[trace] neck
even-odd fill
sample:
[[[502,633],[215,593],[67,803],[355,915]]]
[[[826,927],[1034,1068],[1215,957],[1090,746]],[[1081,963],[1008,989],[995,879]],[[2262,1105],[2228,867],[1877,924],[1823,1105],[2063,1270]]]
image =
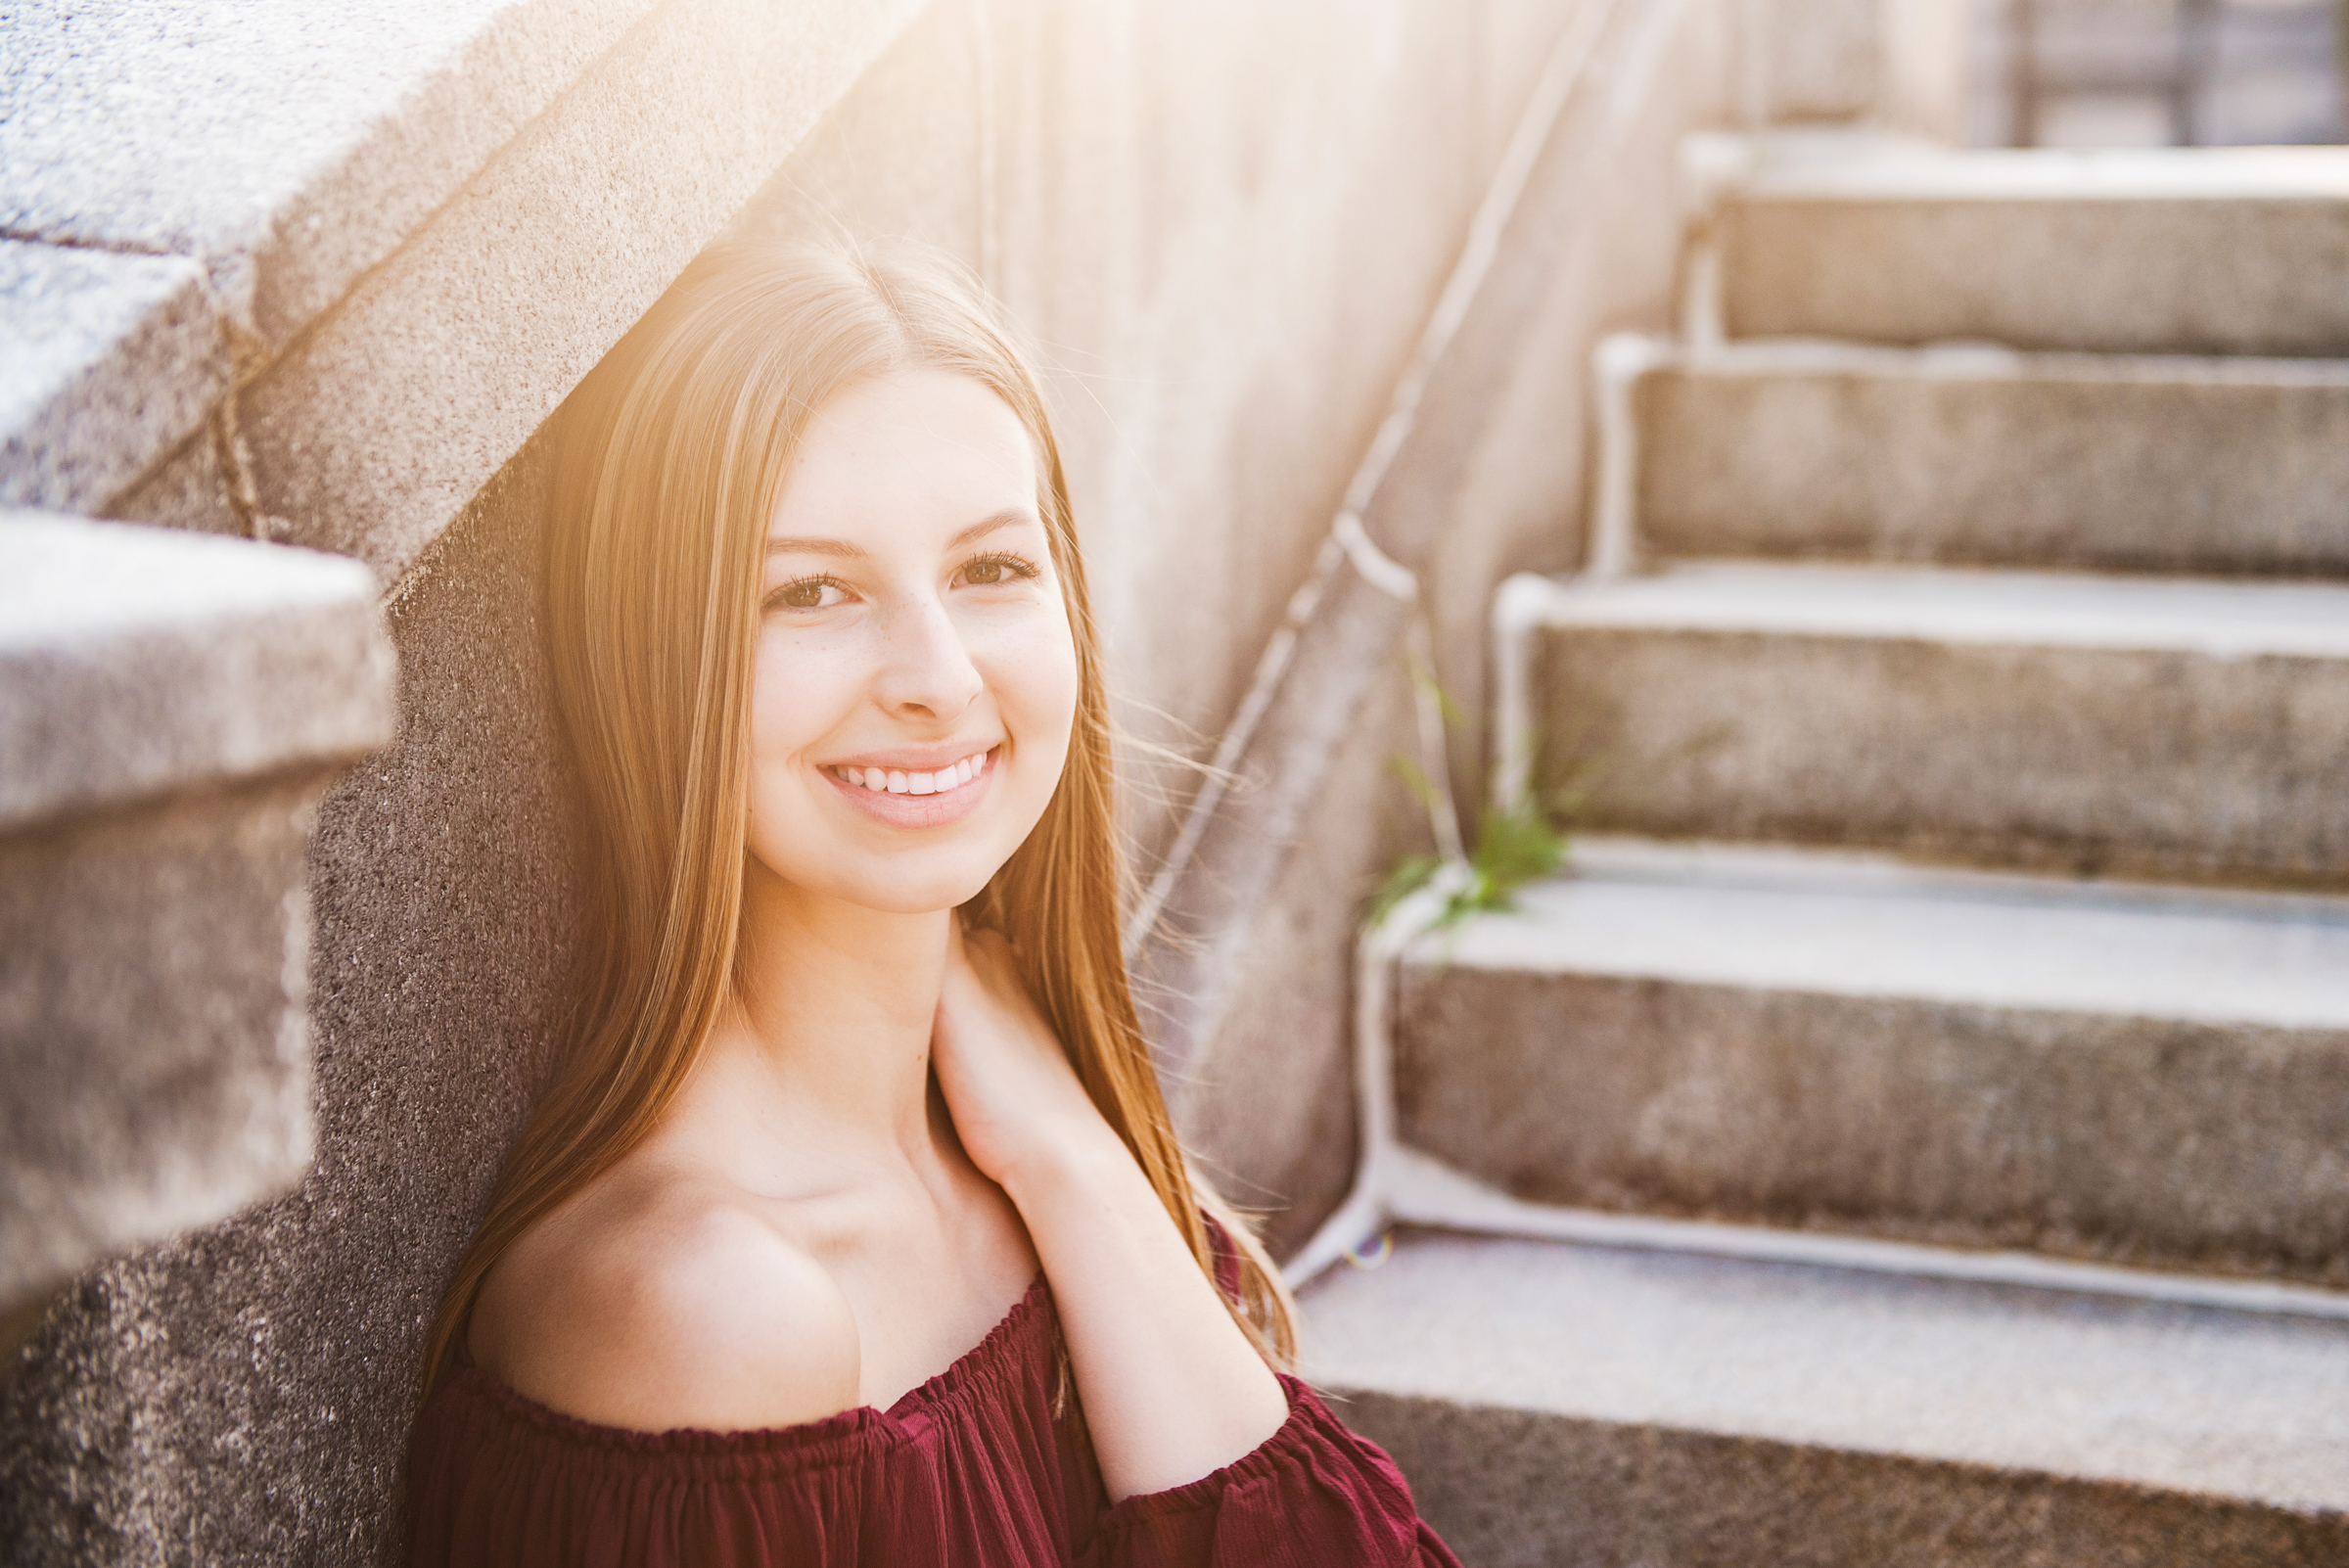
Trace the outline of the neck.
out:
[[[933,1147],[938,1131],[930,1088],[931,1037],[944,971],[951,910],[902,914],[871,909],[802,890],[755,867],[746,890],[739,961],[738,1005],[711,1041],[712,1066],[725,1093],[745,1093],[769,1108],[768,1120],[781,1120],[801,1147],[825,1146],[846,1155],[898,1153],[918,1159]]]

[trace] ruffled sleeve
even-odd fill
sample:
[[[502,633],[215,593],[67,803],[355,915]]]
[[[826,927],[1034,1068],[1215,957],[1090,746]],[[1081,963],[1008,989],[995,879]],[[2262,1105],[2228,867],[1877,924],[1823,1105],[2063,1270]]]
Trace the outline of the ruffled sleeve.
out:
[[[1460,1568],[1455,1557],[1421,1520],[1403,1475],[1380,1449],[1347,1430],[1305,1383],[1283,1376],[1291,1413],[1266,1443],[1227,1466],[1181,1488],[1129,1498],[1107,1512],[1081,1561],[1088,1568]]]

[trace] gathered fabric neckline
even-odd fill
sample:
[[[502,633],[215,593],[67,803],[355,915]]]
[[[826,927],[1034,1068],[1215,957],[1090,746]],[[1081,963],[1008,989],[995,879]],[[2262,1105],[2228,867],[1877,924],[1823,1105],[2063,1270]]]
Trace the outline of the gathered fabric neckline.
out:
[[[1048,1283],[1041,1275],[978,1344],[887,1407],[862,1405],[811,1423],[758,1429],[639,1431],[576,1419],[528,1399],[478,1366],[465,1363],[419,1411],[410,1446],[412,1568],[572,1568],[592,1561],[640,1568],[1245,1568],[1276,1560],[1303,1568],[1459,1568],[1421,1520],[1392,1460],[1339,1424],[1308,1386],[1282,1373],[1289,1415],[1262,1445],[1204,1477],[1165,1491],[1112,1499],[1080,1413],[1055,1398],[1062,1365],[1059,1322]]]

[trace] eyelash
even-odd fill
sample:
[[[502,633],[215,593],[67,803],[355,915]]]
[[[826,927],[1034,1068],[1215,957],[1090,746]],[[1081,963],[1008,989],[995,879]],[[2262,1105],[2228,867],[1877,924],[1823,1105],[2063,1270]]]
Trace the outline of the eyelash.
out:
[[[1014,552],[998,551],[972,558],[960,570],[967,573],[974,566],[992,565],[1002,567],[1012,576],[1025,579],[1034,579],[1039,576],[1039,570],[1034,562]],[[973,584],[981,586],[992,586],[998,584]]]
[[[787,600],[790,595],[805,588],[841,587],[845,592],[847,584],[830,574],[819,574],[793,579],[777,586],[766,595],[762,607],[769,611],[791,608],[806,609],[815,607],[788,605]]]
[[[1039,570],[1034,562],[1014,552],[991,552],[966,561],[957,573],[967,573],[972,567],[991,565],[1001,567],[1013,576],[1024,579],[1034,579],[1039,576]],[[839,587],[845,591],[848,585],[834,575],[818,574],[793,579],[771,590],[764,600],[766,609],[813,607],[790,607],[786,602],[791,593],[809,587]],[[1000,583],[974,584],[974,586],[996,586]]]

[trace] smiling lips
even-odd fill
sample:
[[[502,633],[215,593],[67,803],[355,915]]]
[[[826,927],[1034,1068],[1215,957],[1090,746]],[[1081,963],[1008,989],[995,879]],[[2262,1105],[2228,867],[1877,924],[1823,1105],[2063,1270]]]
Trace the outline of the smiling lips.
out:
[[[985,775],[992,751],[979,752],[934,771],[913,771],[835,764],[827,770],[844,783],[860,786],[867,791],[915,796],[947,794]]]

